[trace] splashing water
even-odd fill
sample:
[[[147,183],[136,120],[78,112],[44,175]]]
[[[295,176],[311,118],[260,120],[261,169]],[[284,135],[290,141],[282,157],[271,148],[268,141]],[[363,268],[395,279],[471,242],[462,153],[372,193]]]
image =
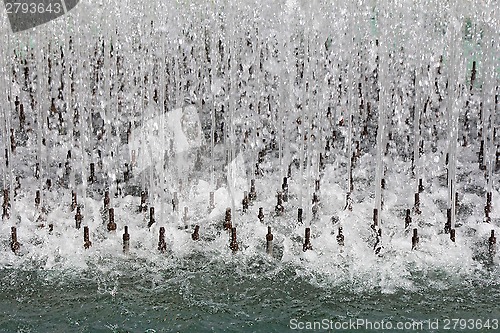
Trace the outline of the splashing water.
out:
[[[499,296],[499,256],[490,235],[499,231],[500,113],[498,109],[500,12],[492,2],[389,1],[383,4],[366,1],[351,3],[277,1],[147,2],[104,2],[84,0],[65,17],[16,35],[9,30],[6,17],[1,17],[0,79],[3,207],[3,220],[0,226],[0,262],[3,299],[14,299],[17,313],[0,325],[9,331],[37,331],[25,304],[31,302],[54,318],[63,313],[54,325],[39,326],[43,330],[117,331],[124,330],[220,331],[230,326],[233,331],[283,331],[291,318],[346,320],[369,312],[372,319],[425,319],[431,316],[426,307],[443,308],[451,318],[475,310],[491,319],[500,313],[487,307]],[[53,297],[58,304],[96,304],[106,309],[89,321],[86,307],[73,313],[61,306],[50,310],[42,301]],[[238,253],[232,254],[229,233],[223,229],[227,208],[231,208],[230,226],[237,228]],[[91,246],[84,249],[82,230],[75,227],[77,206],[81,212],[81,224],[89,227]],[[273,257],[266,255],[266,227],[273,229]],[[128,225],[131,248],[124,254],[121,235]],[[158,251],[159,227],[165,227],[166,251]],[[310,227],[312,250],[304,251],[304,227]],[[424,304],[402,312],[392,310],[407,302]],[[257,196],[243,207],[253,179]],[[12,226],[16,227],[19,250],[12,251]],[[194,321],[191,308],[206,315],[200,323]],[[194,225],[200,226],[200,241],[192,241]],[[117,229],[108,232],[112,207]],[[377,298],[384,296],[388,302],[379,306]],[[301,222],[297,217],[298,208],[304,209]],[[235,318],[231,325],[225,318],[226,313]],[[419,236],[412,245],[414,228]],[[167,304],[152,299],[156,297],[168,300]],[[405,210],[411,221],[405,226]],[[256,216],[262,206],[264,217]],[[109,202],[102,201],[108,191]]]

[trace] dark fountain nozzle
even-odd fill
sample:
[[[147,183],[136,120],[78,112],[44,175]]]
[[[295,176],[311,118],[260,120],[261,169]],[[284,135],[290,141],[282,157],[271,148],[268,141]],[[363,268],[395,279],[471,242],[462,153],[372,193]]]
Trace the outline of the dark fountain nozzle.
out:
[[[375,230],[377,228],[378,224],[378,213],[379,213],[377,208],[374,208],[373,211],[373,225],[370,227]]]
[[[81,227],[81,223],[83,219],[83,215],[81,213],[81,207],[77,207],[77,210],[75,216],[76,229],[80,229]]]
[[[312,208],[313,218],[316,219],[318,218],[319,206],[319,195],[318,197],[317,193],[313,193],[312,204]]]
[[[109,221],[107,225],[107,230],[110,231],[115,231],[117,227],[115,222],[114,219],[114,208],[110,208],[109,211]]]
[[[155,211],[154,207],[150,207],[150,216],[148,226],[149,229],[155,222],[155,218],[154,215]]]
[[[424,191],[423,181],[421,177],[418,182],[418,192],[421,193]]]
[[[266,236],[266,253],[271,256],[272,256],[273,252],[273,248],[272,244],[273,240],[273,235],[271,231],[271,227],[269,225],[268,227],[268,232]]]
[[[344,210],[347,210],[352,211],[352,205],[351,192],[348,192],[346,195],[346,203],[344,207]]]
[[[10,215],[10,206],[11,208],[10,202],[9,189],[4,189],[3,192],[4,197],[3,198],[3,203],[2,207],[3,207],[2,219],[9,219]]]
[[[406,209],[405,222],[405,229],[407,229],[410,225],[412,221],[410,213],[411,213],[410,209]]]
[[[288,184],[287,177],[283,177],[282,187],[283,197],[283,201],[286,202],[288,201],[288,195],[289,189]]]
[[[20,249],[20,244],[17,239],[17,231],[16,227],[11,227],[11,244],[10,242],[11,250],[17,255]]]
[[[244,195],[242,202],[242,211],[244,215],[248,210],[249,206],[249,201],[248,194],[245,190]]]
[[[420,200],[419,193],[415,193],[414,196],[414,210],[415,214],[421,214],[420,205]]]
[[[283,194],[280,190],[277,194],[277,203],[275,207],[275,211],[276,215],[280,216],[282,215],[284,211],[283,200]]]
[[[344,228],[340,227],[338,229],[338,234],[336,238],[338,245],[342,247],[345,243],[345,238],[343,234],[343,229]]]
[[[110,205],[110,200],[109,191],[107,190],[106,189],[103,201],[104,206],[104,210],[108,210]]]
[[[173,212],[177,212],[178,211],[179,201],[177,192],[174,192],[173,196],[172,201],[171,200]]]
[[[496,253],[496,239],[494,230],[491,230],[491,235],[488,240],[488,251],[491,256],[495,255]]]
[[[159,231],[159,235],[158,250],[159,251],[162,253],[165,253],[166,251],[165,231],[165,229],[164,227],[160,227]]]
[[[417,232],[417,228],[415,228],[413,229],[412,244],[412,250],[415,250],[417,247],[419,242],[419,238]]]
[[[41,201],[40,190],[37,190],[36,192],[35,201],[34,199],[35,204],[35,208],[37,208],[37,210],[40,206]]]
[[[306,252],[308,250],[313,250],[312,245],[310,241],[310,229],[308,226],[305,230],[305,238],[303,246],[303,251]]]
[[[250,191],[248,195],[248,197],[249,201],[253,204],[252,202],[255,201],[257,196],[255,186],[255,179],[251,179],[251,182]]]
[[[95,165],[92,161],[92,163],[90,163],[90,174],[88,178],[88,182],[91,184],[92,184],[96,181],[95,170]]]
[[[89,249],[90,248],[92,244],[90,240],[89,239],[89,228],[88,226],[84,226],[84,247],[85,249]]]
[[[491,210],[492,192],[488,192],[487,195],[487,201],[485,206],[484,207],[484,211],[485,215],[484,222],[489,223],[491,222],[490,214]]]
[[[224,230],[230,231],[232,227],[231,218],[231,208],[227,207],[229,208],[226,208],[225,218],[223,226]]]
[[[126,226],[124,227],[123,242],[123,253],[127,254],[129,251],[130,240],[130,236],[128,232],[128,226]]]
[[[77,193],[74,191],[72,191],[72,196],[71,211],[74,211],[77,207]]]
[[[231,230],[231,238],[230,249],[235,253],[239,250],[239,246],[237,242],[236,231],[236,227],[233,227]]]
[[[141,202],[139,208],[139,212],[147,212],[147,195],[146,191],[141,191]]]
[[[199,227],[200,229],[199,225],[196,225],[194,230],[191,236],[193,241],[198,241],[200,237],[199,236]]]
[[[263,207],[260,207],[259,210],[258,216],[257,216],[259,219],[260,223],[264,223],[264,218]]]
[[[447,211],[447,220],[445,224],[444,230],[445,234],[446,234],[450,233],[451,229],[451,208],[448,208]]]

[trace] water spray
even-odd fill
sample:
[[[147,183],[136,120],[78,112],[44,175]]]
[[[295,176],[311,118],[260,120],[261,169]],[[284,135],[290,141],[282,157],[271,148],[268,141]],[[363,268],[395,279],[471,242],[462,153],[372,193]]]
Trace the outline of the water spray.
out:
[[[174,192],[173,197],[171,203],[172,201],[172,206],[173,212],[178,212],[179,201],[177,192]]]
[[[109,208],[110,204],[110,200],[109,191],[107,191],[109,190],[105,191],[105,193],[103,201],[103,205],[104,211],[107,211],[110,207]]]
[[[123,178],[125,183],[129,182],[132,179],[131,168],[128,163],[125,163],[124,165]]]
[[[481,140],[480,143],[480,149],[478,153],[478,159],[479,169],[481,170],[485,170],[486,168],[486,166],[484,164],[484,140]]]
[[[188,207],[184,207],[184,213],[183,218],[184,228],[187,229],[188,229],[189,220],[188,211]]]
[[[214,193],[212,190],[209,195],[209,201],[208,210],[211,211],[214,209],[215,209],[214,197]]]
[[[470,83],[470,88],[469,88],[471,92],[472,92],[474,84],[476,77],[476,61],[474,60],[472,64],[471,74]]]
[[[20,130],[23,131],[25,126],[26,118],[24,110],[24,104],[20,103],[19,106],[19,120]]]

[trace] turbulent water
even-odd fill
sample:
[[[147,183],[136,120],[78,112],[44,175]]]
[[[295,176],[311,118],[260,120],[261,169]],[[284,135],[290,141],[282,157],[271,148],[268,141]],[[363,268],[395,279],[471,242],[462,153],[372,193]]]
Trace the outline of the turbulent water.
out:
[[[361,320],[390,323],[407,322],[427,324],[439,320],[439,329],[415,330],[430,332],[445,331],[446,319],[478,319],[483,321],[499,319],[500,311],[495,305],[500,294],[500,285],[496,277],[498,271],[480,271],[475,278],[452,275],[438,270],[416,273],[412,279],[416,285],[415,290],[400,290],[388,293],[361,280],[349,282],[336,283],[316,272],[308,271],[294,265],[277,262],[257,255],[244,259],[229,256],[226,260],[216,260],[199,253],[187,258],[178,259],[166,258],[162,263],[150,263],[130,259],[120,264],[103,260],[101,270],[95,267],[82,272],[73,271],[2,269],[1,273],[0,332],[203,332],[279,332],[292,331],[294,321],[307,323],[326,319],[338,323]],[[356,331],[381,331],[359,326]],[[457,329],[451,331],[478,331]]]

